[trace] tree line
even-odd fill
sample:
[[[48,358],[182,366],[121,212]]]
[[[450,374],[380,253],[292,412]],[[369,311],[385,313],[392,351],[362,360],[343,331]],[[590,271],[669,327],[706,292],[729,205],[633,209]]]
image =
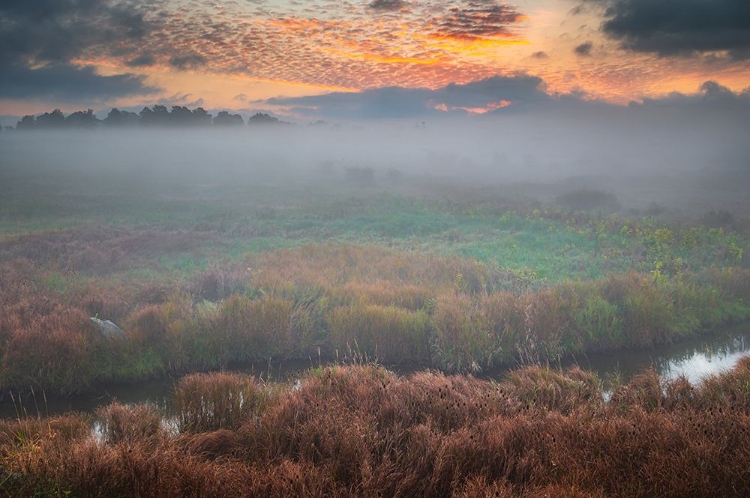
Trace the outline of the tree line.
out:
[[[205,127],[209,126],[232,127],[245,125],[245,121],[240,114],[231,114],[227,111],[220,111],[215,117],[200,106],[194,110],[181,106],[172,106],[171,111],[164,105],[155,105],[151,107],[145,107],[138,113],[112,108],[105,119],[99,119],[91,109],[84,111],[76,111],[66,116],[60,109],[56,109],[51,112],[46,112],[37,116],[31,115],[24,116],[16,125],[16,130],[61,129],[80,129],[146,127],[152,126],[181,128],[186,127]],[[264,113],[259,112],[247,119],[247,125],[264,124],[290,124]]]

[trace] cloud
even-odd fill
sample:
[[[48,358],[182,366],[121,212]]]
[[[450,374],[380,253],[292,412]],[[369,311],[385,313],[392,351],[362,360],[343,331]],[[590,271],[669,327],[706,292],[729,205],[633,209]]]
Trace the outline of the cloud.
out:
[[[183,71],[186,70],[196,69],[206,65],[208,61],[205,57],[197,53],[192,53],[183,55],[170,57],[169,65],[175,68]]]
[[[80,67],[76,60],[86,56],[90,50],[103,46],[114,47],[123,54],[130,53],[134,43],[148,34],[155,27],[151,21],[147,21],[143,13],[147,5],[133,0],[42,0],[33,2],[22,0],[6,0],[0,4],[0,90],[5,98],[35,98],[48,97],[82,102],[91,99],[105,99],[142,94],[153,94],[158,89],[146,85],[141,77],[130,74],[110,76],[98,75],[91,67]]]
[[[181,71],[210,69],[212,73],[334,88],[373,88],[394,85],[435,88],[453,82],[465,83],[498,73],[497,58],[491,56],[506,43],[522,43],[525,16],[501,0],[460,0],[425,2],[406,0],[370,0],[358,2],[210,2],[206,0],[8,0],[0,4],[0,57],[13,50],[12,62],[33,67],[46,64],[95,65],[102,63],[134,73],[157,67],[161,70]]]
[[[126,65],[130,67],[144,67],[153,66],[156,62],[156,61],[153,55],[149,53],[150,54],[143,54],[137,57],[126,62]]]
[[[0,80],[0,94],[5,98],[19,99],[38,98],[64,99],[69,101],[82,102],[93,100],[103,100],[126,96],[141,95],[147,95],[158,93],[161,89],[146,85],[142,77],[131,75],[123,75],[105,76],[97,75],[91,67],[78,68],[65,64],[57,64],[34,69],[18,65],[10,66],[4,64]]]
[[[574,50],[575,53],[580,56],[590,56],[593,46],[592,42],[588,41],[587,41],[575,47]]]
[[[395,10],[399,10],[406,7],[406,2],[402,0],[374,0],[367,6],[371,9],[376,10],[383,10],[388,11]]]
[[[473,39],[491,37],[514,37],[515,33],[511,28],[515,23],[525,20],[526,16],[518,12],[513,6],[498,3],[494,0],[470,0],[461,7],[451,7],[447,13],[436,19],[437,32],[443,36],[461,39]]]
[[[630,107],[635,108],[666,109],[671,108],[729,111],[736,113],[743,113],[750,118],[750,87],[740,92],[734,92],[730,89],[714,81],[709,80],[703,83],[695,94],[686,94],[675,92],[659,98],[643,98],[641,103],[631,102]]]
[[[494,115],[498,116],[521,115],[591,119],[616,117],[637,119],[647,114],[650,120],[657,121],[662,113],[669,119],[675,118],[680,122],[700,122],[701,116],[714,116],[718,118],[738,118],[742,122],[750,124],[750,87],[738,93],[714,81],[707,81],[693,94],[674,93],[655,98],[643,98],[638,102],[631,102],[629,106],[616,105],[594,98],[582,91],[550,95],[542,78],[525,74],[507,76],[495,76],[464,84],[450,84],[436,89],[391,87],[354,92],[337,92],[312,96],[268,99],[265,103],[270,107],[281,109],[301,119],[322,119],[330,121],[397,119],[422,120],[449,116]]]
[[[548,59],[549,57],[547,53],[543,51],[539,51],[532,53],[531,57],[538,59]]]
[[[545,93],[542,78],[526,75],[496,76],[465,84],[450,84],[434,90],[422,88],[413,89],[400,87],[391,87],[368,90],[360,92],[337,92],[314,96],[270,99],[265,103],[275,106],[283,106],[306,117],[332,119],[390,119],[407,118],[412,119],[443,116],[450,114],[482,114],[509,107],[522,108],[535,108],[551,101],[552,97]]]
[[[593,0],[605,7],[602,29],[607,36],[621,42],[622,48],[638,52],[656,53],[662,56],[687,55],[725,50],[732,58],[741,59],[750,58],[750,3],[746,0]]]
[[[3,48],[3,58],[15,60],[29,60],[35,64],[66,61],[74,57],[80,57],[86,50],[96,46],[115,45],[141,39],[156,27],[154,21],[147,21],[144,15],[145,3],[132,0],[42,0],[36,1],[10,0],[0,3],[0,17],[4,21],[0,26],[0,44]]]

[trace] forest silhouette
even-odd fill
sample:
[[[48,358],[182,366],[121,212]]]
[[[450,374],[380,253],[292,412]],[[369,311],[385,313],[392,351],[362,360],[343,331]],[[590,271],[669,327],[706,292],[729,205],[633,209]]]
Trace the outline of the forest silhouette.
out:
[[[165,105],[154,105],[150,107],[145,107],[138,113],[112,108],[105,119],[98,119],[92,109],[76,111],[66,116],[59,108],[39,115],[25,115],[16,125],[16,130],[44,130],[155,127],[189,128],[200,127],[230,127],[243,126],[246,122],[240,114],[232,114],[227,111],[220,111],[215,117],[200,106],[193,110],[187,107],[175,105],[169,110]],[[258,112],[247,119],[248,125],[267,125],[290,124],[265,113]]]

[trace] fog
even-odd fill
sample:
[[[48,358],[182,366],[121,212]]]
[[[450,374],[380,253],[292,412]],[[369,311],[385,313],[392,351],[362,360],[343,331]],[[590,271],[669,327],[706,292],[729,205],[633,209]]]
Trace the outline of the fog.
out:
[[[602,111],[467,117],[421,121],[375,121],[344,124],[245,126],[234,129],[157,129],[69,131],[19,131],[0,134],[0,166],[6,187],[13,188],[13,170],[33,168],[41,184],[75,171],[97,182],[91,187],[111,190],[135,185],[167,194],[180,186],[198,192],[202,186],[256,184],[330,185],[343,179],[348,168],[372,168],[375,181],[362,188],[385,189],[399,183],[412,186],[424,183],[462,186],[478,192],[523,195],[545,203],[566,192],[587,187],[614,194],[625,212],[657,204],[675,215],[696,216],[710,210],[728,210],[746,217],[750,210],[746,187],[750,186],[750,143],[747,139],[750,120],[742,114],[711,112],[664,112],[653,109],[606,109]]]

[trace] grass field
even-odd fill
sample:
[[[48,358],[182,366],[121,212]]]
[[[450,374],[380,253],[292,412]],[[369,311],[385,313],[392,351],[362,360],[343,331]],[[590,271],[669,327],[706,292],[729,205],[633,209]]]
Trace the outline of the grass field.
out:
[[[647,346],[672,341],[750,317],[750,274],[744,213],[710,212],[696,219],[646,215],[664,209],[620,210],[614,194],[594,189],[548,185],[542,197],[539,185],[479,186],[451,179],[404,173],[397,170],[324,165],[304,170],[273,168],[263,163],[218,165],[214,168],[183,167],[165,151],[152,158],[160,163],[131,162],[114,154],[109,166],[90,159],[30,163],[10,147],[0,175],[0,386],[14,390],[69,394],[84,391],[96,385],[223,368],[244,362],[322,356],[430,366],[448,372],[477,372],[492,366],[556,360],[569,354]],[[118,340],[102,337],[90,317],[114,321],[125,333]]]
[[[242,139],[243,162],[237,154],[214,157],[202,135],[141,138],[128,142],[106,134],[31,136],[16,134],[0,142],[0,392],[6,401],[44,404],[47,395],[73,396],[105,385],[174,377],[176,415],[169,419],[157,406],[111,404],[94,413],[0,420],[0,493],[18,496],[748,496],[750,460],[750,362],[744,357],[732,371],[692,384],[682,377],[668,381],[647,370],[625,384],[574,368],[564,371],[548,367],[562,358],[673,342],[750,318],[749,206],[740,182],[692,182],[688,177],[605,185],[576,180],[496,183],[341,161],[299,166]],[[313,366],[296,384],[268,383],[230,371],[247,363],[264,364],[287,359],[308,359]],[[500,365],[514,368],[500,381],[479,380],[472,375]],[[401,377],[373,363],[405,366],[416,373]],[[104,320],[111,320],[121,331],[103,335]],[[688,209],[659,203],[677,197]]]

